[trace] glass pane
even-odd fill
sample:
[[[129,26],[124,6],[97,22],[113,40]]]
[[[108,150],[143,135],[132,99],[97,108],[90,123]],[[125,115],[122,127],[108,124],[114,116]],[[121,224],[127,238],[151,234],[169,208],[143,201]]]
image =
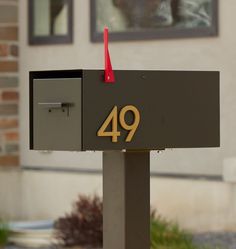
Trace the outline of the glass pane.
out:
[[[108,26],[112,32],[143,30],[156,30],[170,27],[177,29],[182,28],[186,29],[191,28],[206,27],[210,27],[212,23],[212,10],[213,0],[95,0],[97,5],[96,13],[97,17],[97,30],[101,32],[103,31],[104,26]]]
[[[68,4],[66,4],[64,0],[50,0],[51,4],[50,8],[51,14],[51,34],[56,35],[66,35],[68,32]],[[37,0],[40,1],[42,0]]]
[[[48,36],[50,33],[50,0],[34,0],[34,35],[37,36]]]
[[[63,35],[67,35],[68,31],[68,3],[64,0],[34,0],[34,35],[37,36]]]

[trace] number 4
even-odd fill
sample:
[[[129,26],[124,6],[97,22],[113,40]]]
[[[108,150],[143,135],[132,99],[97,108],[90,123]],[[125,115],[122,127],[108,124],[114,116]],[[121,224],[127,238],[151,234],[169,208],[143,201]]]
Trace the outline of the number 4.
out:
[[[117,131],[117,118],[118,114],[117,107],[116,105],[112,110],[111,112],[99,130],[97,134],[97,135],[102,137],[111,136],[112,138],[112,142],[117,142],[118,140],[118,136],[120,136],[120,132]],[[112,123],[112,130],[110,131],[105,131],[111,121]]]
[[[129,133],[125,141],[129,143],[132,139],[137,129],[140,122],[140,114],[137,108],[131,105],[128,105],[121,109],[119,117],[119,121],[121,126],[126,130],[130,132]],[[120,132],[117,130],[118,122],[118,111],[117,106],[115,106],[99,130],[97,134],[97,135],[102,137],[111,136],[112,138],[112,142],[117,142],[118,140],[118,136],[120,136]],[[134,115],[134,120],[133,124],[127,124],[125,120],[125,116],[128,111],[132,111]],[[111,121],[112,123],[112,130],[108,132],[109,131],[105,131],[108,126]]]

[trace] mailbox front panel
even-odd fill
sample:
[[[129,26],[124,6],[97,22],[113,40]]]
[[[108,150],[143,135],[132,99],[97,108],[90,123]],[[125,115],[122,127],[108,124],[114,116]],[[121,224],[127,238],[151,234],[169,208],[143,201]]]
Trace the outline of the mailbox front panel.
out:
[[[82,98],[81,93],[81,78],[60,78],[48,79],[33,79],[32,91],[33,95],[33,101],[31,102],[33,105],[33,120],[32,118],[33,126],[33,133],[30,135],[33,136],[33,149],[38,150],[66,150],[71,151],[75,150],[79,151],[82,149],[81,126],[81,102]]]

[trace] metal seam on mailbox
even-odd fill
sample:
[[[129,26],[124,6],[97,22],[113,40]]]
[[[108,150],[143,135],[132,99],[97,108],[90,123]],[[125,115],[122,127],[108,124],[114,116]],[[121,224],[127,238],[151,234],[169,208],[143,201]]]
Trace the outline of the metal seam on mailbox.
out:
[[[84,87],[83,88],[84,80],[84,70],[82,70],[81,81],[81,151],[84,151],[84,123],[83,125],[84,120],[83,115],[84,105],[83,101],[84,101],[83,95],[84,95],[83,91]]]
[[[29,131],[30,139],[29,138],[30,145],[30,149],[34,149],[33,132],[33,125],[34,127],[33,122],[33,76],[31,71],[30,73],[30,81],[29,79],[30,84],[29,87],[30,97],[29,101],[30,105],[29,109],[30,113],[30,118],[29,123],[30,121],[30,133]]]

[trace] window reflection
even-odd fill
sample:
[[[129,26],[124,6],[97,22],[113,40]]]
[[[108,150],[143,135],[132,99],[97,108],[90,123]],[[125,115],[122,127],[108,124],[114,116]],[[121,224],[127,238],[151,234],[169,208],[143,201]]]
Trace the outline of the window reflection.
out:
[[[68,6],[67,1],[63,0],[33,0],[34,2],[34,25],[33,29],[35,37],[36,36],[41,36],[62,35],[66,35],[68,32]]]

